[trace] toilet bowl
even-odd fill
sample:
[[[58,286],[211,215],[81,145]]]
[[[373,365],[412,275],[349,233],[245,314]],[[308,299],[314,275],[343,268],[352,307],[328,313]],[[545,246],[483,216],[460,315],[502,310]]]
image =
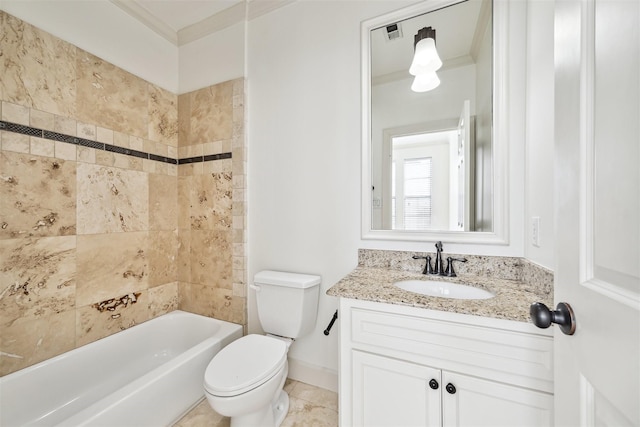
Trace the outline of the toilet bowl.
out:
[[[221,350],[211,362],[206,370],[204,384],[206,398],[213,409],[220,414],[231,418],[231,427],[258,426],[279,426],[288,411],[289,398],[283,388],[288,372],[287,354],[288,348],[287,342],[274,337],[252,334],[238,339]]]
[[[315,326],[321,276],[266,270],[256,274],[250,288],[255,290],[258,316],[266,335],[251,334],[232,342],[215,355],[206,370],[204,382],[205,395],[211,407],[219,414],[230,417],[232,427],[258,426],[263,427],[278,427],[286,416],[289,406],[289,397],[283,389],[288,372],[287,352],[293,340],[311,333]]]

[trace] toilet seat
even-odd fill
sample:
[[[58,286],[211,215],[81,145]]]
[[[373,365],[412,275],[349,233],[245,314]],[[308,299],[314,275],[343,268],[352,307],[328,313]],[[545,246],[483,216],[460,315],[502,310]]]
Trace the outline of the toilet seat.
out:
[[[249,391],[263,384],[279,372],[284,366],[287,360],[287,345],[281,340],[261,335],[252,334],[243,337],[229,344],[216,355],[209,364],[205,372],[204,386],[207,392],[216,396],[235,396]]]

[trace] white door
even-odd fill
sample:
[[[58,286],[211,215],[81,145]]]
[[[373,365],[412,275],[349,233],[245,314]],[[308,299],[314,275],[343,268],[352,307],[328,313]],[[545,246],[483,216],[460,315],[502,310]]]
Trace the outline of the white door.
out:
[[[475,377],[444,371],[442,372],[443,427],[482,427],[503,427],[550,426],[553,422],[553,396],[550,394]]]
[[[373,427],[381,426],[390,427],[441,427],[441,371],[436,369],[399,360],[359,351],[352,351],[353,369],[353,403],[352,407],[353,421],[348,424],[354,426]]]
[[[640,118],[640,2],[636,0],[557,0],[555,16],[555,127],[556,236],[557,254],[555,270],[555,302],[567,302],[572,306],[577,322],[575,334],[568,337],[555,328],[555,426],[640,426],[640,174],[639,128]]]

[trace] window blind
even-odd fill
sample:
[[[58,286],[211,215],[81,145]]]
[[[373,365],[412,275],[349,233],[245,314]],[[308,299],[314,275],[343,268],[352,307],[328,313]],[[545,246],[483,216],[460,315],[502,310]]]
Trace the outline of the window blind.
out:
[[[432,207],[431,200],[432,178],[432,157],[425,157],[423,158],[413,158],[404,160],[404,194],[403,207],[404,229],[413,230],[421,230],[428,229],[431,224]]]

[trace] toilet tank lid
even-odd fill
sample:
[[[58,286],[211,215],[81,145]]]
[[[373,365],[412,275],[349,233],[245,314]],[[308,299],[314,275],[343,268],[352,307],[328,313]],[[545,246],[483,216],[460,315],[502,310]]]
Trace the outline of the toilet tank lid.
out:
[[[321,277],[317,275],[304,274],[278,271],[266,270],[255,274],[254,279],[254,283],[259,284],[264,284],[297,288],[308,288],[319,285],[321,281]]]

